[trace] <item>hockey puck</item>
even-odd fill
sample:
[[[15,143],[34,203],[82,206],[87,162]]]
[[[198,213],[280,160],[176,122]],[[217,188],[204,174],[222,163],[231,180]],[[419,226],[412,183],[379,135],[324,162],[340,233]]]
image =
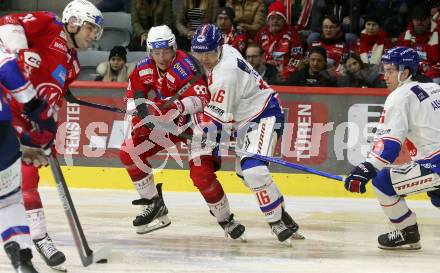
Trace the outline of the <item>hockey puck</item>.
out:
[[[105,258],[103,259],[102,259],[96,262],[97,263],[106,263],[109,261]]]

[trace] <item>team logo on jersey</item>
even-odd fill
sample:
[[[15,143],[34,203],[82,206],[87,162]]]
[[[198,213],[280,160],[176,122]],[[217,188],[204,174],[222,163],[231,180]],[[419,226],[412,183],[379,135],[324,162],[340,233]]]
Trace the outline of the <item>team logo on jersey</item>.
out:
[[[64,87],[65,82],[66,78],[67,72],[66,68],[60,64],[56,68],[51,74],[54,79],[58,82],[61,87]]]
[[[35,52],[30,51],[26,51],[23,53],[23,57],[26,64],[30,66],[35,68],[39,68],[41,64],[41,58],[39,54]]]
[[[187,70],[180,62],[178,62],[173,66],[172,70],[178,75],[181,80],[184,80],[189,77],[190,73]]]

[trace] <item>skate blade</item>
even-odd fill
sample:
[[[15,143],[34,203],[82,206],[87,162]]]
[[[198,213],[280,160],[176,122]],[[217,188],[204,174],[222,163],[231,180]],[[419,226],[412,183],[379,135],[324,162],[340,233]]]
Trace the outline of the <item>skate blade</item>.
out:
[[[293,239],[289,238],[285,240],[281,242],[280,241],[281,245],[288,247],[292,247],[293,245],[292,240]]]
[[[408,244],[396,247],[390,247],[384,246],[379,244],[378,246],[380,249],[387,250],[417,250],[421,249],[421,245],[420,242],[416,242],[418,243]]]
[[[224,236],[228,239],[230,239],[236,241],[241,240],[239,241],[243,243],[247,242],[247,239],[245,235],[243,233],[241,236],[235,239],[232,238],[228,235]]]
[[[298,232],[295,232],[291,237],[291,239],[298,240],[304,240],[305,238],[306,237],[302,234]]]
[[[48,266],[53,270],[59,272],[67,272],[67,268],[62,264],[54,266]]]
[[[163,216],[158,218],[153,220],[153,221],[146,225],[138,226],[136,228],[136,233],[139,234],[145,234],[153,231],[156,230],[164,228],[170,225],[172,223],[171,222],[167,216]]]

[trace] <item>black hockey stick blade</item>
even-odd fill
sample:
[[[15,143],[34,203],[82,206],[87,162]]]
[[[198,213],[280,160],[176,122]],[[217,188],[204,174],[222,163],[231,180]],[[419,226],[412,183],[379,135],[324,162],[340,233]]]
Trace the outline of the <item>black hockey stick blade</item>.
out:
[[[86,239],[75,208],[58,160],[54,154],[50,154],[48,157],[49,164],[55,180],[57,188],[58,193],[64,209],[74,240],[77,249],[81,260],[84,267],[86,267],[93,263],[106,258],[111,254],[111,246],[106,246],[101,248],[95,252],[91,250]]]
[[[126,110],[115,107],[104,105],[93,103],[81,100],[77,98],[71,93],[70,89],[68,89],[65,96],[67,101],[71,103],[75,103],[81,105],[99,109],[109,111],[125,114],[123,113],[126,113]]]

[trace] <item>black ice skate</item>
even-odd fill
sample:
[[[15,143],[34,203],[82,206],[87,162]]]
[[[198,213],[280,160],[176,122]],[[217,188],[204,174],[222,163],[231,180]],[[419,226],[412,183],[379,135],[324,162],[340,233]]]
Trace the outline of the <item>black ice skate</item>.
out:
[[[286,225],[280,218],[280,220],[269,224],[273,233],[278,239],[281,242],[287,243],[289,245],[291,244],[290,239],[290,238],[294,233],[294,231],[286,226]]]
[[[234,220],[234,214],[231,214],[228,219],[222,222],[219,222],[219,224],[223,229],[225,233],[225,237],[229,237],[233,239],[241,238],[241,241],[245,242],[246,240],[245,235],[244,237],[245,226],[241,224]]]
[[[134,205],[142,205],[143,207],[141,213],[137,215],[135,219],[133,220],[133,224],[136,228],[136,233],[141,234],[149,233],[149,232],[169,226],[171,222],[167,216],[168,212],[163,200],[162,195],[162,183],[158,183],[156,187],[158,191],[158,196],[150,199],[143,198],[135,200],[131,203]]]
[[[281,219],[286,226],[294,232],[292,236],[291,237],[292,239],[303,240],[306,238],[298,231],[299,227],[299,226],[293,219],[285,210],[286,209],[282,208],[282,219]]]
[[[387,233],[383,234],[378,237],[378,247],[382,249],[391,250],[417,250],[421,248],[420,239],[420,235],[418,229],[417,222],[415,225],[409,226],[401,230],[397,230]]]
[[[17,273],[38,273],[38,272],[34,267],[31,261],[32,257],[32,253],[30,249],[26,248],[27,249],[20,249],[20,247],[18,243],[14,241],[13,241],[6,243],[4,246],[5,251],[10,259],[13,267]]]
[[[62,252],[57,249],[48,234],[46,234],[42,239],[34,240],[33,241],[35,247],[40,255],[47,265],[53,269],[60,271],[65,272],[67,271],[63,264],[66,260],[65,256]]]

